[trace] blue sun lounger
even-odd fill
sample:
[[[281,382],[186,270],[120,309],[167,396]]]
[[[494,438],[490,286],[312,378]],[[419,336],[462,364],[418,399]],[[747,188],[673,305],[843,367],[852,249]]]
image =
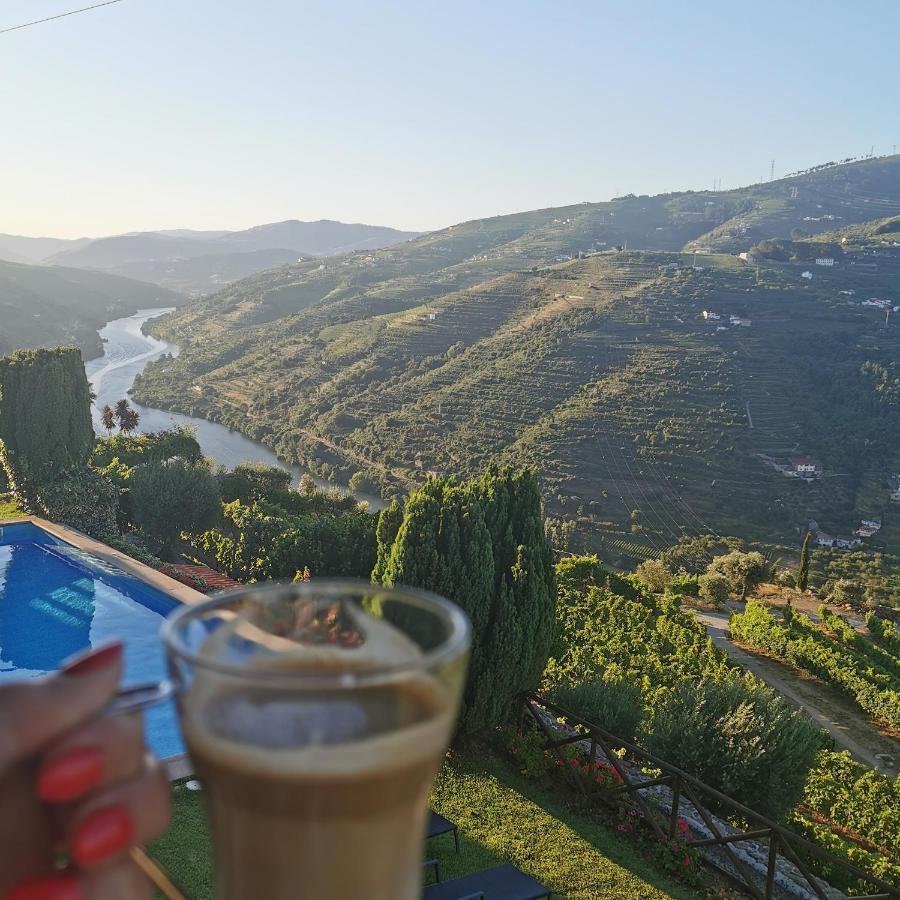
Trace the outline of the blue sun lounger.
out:
[[[430,839],[439,835],[452,832],[454,839],[456,852],[459,853],[459,841],[458,828],[454,823],[437,813],[430,810],[426,838]]]
[[[514,865],[504,865],[447,881],[426,886],[424,893],[424,900],[540,900],[551,897],[550,889],[520,871]]]

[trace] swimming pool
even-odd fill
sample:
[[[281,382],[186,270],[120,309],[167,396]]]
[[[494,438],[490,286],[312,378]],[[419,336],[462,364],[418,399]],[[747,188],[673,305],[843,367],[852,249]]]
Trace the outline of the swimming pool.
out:
[[[136,578],[59,539],[30,522],[0,526],[0,682],[34,677],[57,668],[68,656],[118,638],[124,642],[124,685],[158,679],[165,676],[164,656],[158,633],[163,618],[178,605],[177,601]],[[147,739],[154,752],[162,758],[184,752],[172,702],[145,713]]]

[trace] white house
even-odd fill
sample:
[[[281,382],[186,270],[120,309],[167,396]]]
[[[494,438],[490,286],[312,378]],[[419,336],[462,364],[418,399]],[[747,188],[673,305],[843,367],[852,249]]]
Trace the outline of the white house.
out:
[[[890,493],[890,499],[895,502],[900,502],[900,486]]]
[[[721,319],[720,315],[714,312],[706,310],[703,310],[702,314],[704,319],[710,321],[716,321]]]
[[[861,305],[883,309],[891,308],[893,305],[890,300],[883,298],[877,298],[873,297],[863,301]]]
[[[832,536],[822,531],[816,533],[815,539],[816,545],[822,547],[833,547],[836,539]]]
[[[809,271],[805,271],[801,274],[801,278],[803,278],[807,280],[812,280],[813,276],[811,272]]]
[[[835,260],[831,257],[822,257],[815,259],[815,265],[830,267],[834,266]]]
[[[838,537],[835,541],[835,546],[840,549],[854,549],[859,548],[862,544],[860,537]]]
[[[882,528],[882,522],[880,518],[876,519],[861,519],[861,527],[865,528],[870,529],[874,532],[876,532]]]
[[[730,315],[730,322],[732,325],[746,327],[751,327],[753,321],[748,318],[741,317],[736,315]]]
[[[790,460],[791,471],[797,476],[802,477],[816,476],[822,473],[822,465],[814,458],[807,456],[794,456]]]
[[[855,291],[853,290],[841,290],[840,289],[839,294],[843,296],[851,297],[855,296]]]

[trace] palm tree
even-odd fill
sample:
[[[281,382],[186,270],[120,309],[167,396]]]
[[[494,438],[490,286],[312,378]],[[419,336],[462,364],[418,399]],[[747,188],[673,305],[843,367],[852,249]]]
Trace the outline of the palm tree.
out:
[[[117,402],[114,412],[114,416],[118,423],[120,431],[125,434],[128,434],[136,429],[139,423],[139,414],[129,404],[127,399],[123,398]]]
[[[104,406],[104,407],[101,413],[101,423],[109,436],[115,427],[115,413],[112,407],[108,404]]]

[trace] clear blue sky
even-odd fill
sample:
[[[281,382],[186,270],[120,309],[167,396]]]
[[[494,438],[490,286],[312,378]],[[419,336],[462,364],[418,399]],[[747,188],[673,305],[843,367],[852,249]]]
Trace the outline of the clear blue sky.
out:
[[[726,187],[759,181],[775,157],[777,174],[853,154],[890,152],[900,138],[897,44],[900,33],[899,0],[763,0],[742,4],[664,0],[564,2],[433,0],[370,2],[279,0],[124,0],[116,5],[0,36],[0,232],[77,236],[166,227],[235,228],[290,218],[331,218],[427,230],[470,218],[638,192],[711,187],[715,177]],[[88,4],[92,0],[2,0],[0,28]]]

